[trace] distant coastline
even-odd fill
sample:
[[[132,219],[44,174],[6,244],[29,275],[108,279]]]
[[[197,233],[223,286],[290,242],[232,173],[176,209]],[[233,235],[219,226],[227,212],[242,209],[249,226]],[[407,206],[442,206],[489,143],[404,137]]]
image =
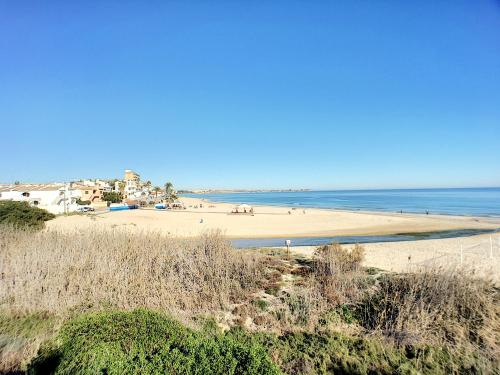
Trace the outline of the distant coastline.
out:
[[[312,189],[197,189],[193,190],[178,190],[178,194],[220,194],[253,193],[260,193],[283,192],[305,192],[312,191]]]

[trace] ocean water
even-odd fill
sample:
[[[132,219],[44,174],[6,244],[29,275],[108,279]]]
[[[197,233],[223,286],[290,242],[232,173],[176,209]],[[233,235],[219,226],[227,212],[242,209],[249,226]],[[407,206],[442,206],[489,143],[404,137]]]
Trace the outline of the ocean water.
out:
[[[239,204],[244,203],[256,205],[268,205],[304,208],[324,208],[348,210],[378,211],[391,212],[421,213],[457,215],[478,216],[500,216],[500,188],[455,188],[451,189],[404,189],[382,190],[348,190],[324,191],[274,192],[230,193],[204,194],[185,194],[190,196],[208,199],[214,201]]]

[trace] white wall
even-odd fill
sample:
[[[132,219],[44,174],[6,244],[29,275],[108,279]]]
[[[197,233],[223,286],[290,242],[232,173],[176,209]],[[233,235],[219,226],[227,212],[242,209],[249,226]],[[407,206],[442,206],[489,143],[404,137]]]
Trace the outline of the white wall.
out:
[[[67,186],[63,188],[52,190],[43,190],[39,191],[35,190],[17,191],[2,191],[0,198],[2,200],[27,201],[30,205],[39,207],[55,214],[59,214],[76,210],[76,199],[81,197],[81,191],[70,189]],[[29,197],[22,196],[23,192],[29,193]]]

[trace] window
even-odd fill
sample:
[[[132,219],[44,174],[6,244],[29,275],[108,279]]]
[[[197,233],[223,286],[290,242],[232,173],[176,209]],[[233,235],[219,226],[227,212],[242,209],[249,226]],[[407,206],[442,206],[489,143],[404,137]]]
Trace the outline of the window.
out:
[[[33,205],[38,206],[39,205],[39,201],[35,200],[34,202],[33,200]]]
[[[90,192],[86,191],[83,193],[87,194]]]
[[[27,197],[31,196],[30,195],[30,193],[28,192],[24,192],[23,191],[22,196]]]

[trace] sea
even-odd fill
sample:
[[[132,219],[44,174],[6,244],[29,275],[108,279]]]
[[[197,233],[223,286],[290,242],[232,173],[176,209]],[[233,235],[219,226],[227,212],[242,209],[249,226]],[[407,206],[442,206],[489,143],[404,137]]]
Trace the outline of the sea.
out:
[[[243,203],[254,205],[266,205],[305,208],[321,208],[345,210],[350,210],[415,213],[422,214],[437,214],[475,216],[500,216],[500,187],[496,188],[400,189],[370,190],[287,191],[273,192],[248,192],[201,194],[184,194],[190,196],[207,199],[212,201],[238,204]]]

